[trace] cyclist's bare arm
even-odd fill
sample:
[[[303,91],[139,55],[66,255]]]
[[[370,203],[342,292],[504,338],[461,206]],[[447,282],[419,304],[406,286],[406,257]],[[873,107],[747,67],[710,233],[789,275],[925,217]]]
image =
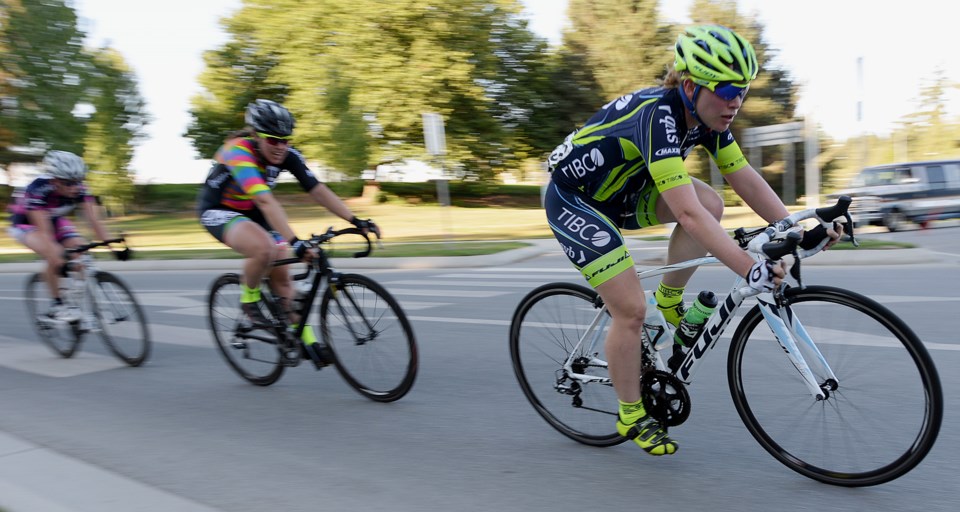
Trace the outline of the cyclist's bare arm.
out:
[[[661,195],[676,218],[686,232],[710,253],[725,265],[739,275],[746,276],[755,262],[753,258],[742,250],[730,237],[717,220],[706,209],[700,202],[692,185],[682,185],[663,191]]]
[[[96,236],[100,240],[108,240],[112,238],[100,218],[98,209],[96,206],[96,202],[92,200],[83,200],[82,205],[83,211],[86,218]]]

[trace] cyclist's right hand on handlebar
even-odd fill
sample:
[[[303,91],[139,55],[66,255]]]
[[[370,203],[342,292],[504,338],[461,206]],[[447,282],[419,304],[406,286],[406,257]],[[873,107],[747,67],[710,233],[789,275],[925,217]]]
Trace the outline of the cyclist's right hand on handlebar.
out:
[[[362,230],[366,230],[374,233],[377,239],[381,239],[381,232],[379,226],[374,223],[371,219],[360,219],[354,216],[350,221],[354,226]]]
[[[751,268],[746,277],[747,285],[752,288],[761,292],[768,292],[772,291],[778,286],[786,275],[786,269],[783,261],[775,262],[768,260],[763,260],[755,263]]]

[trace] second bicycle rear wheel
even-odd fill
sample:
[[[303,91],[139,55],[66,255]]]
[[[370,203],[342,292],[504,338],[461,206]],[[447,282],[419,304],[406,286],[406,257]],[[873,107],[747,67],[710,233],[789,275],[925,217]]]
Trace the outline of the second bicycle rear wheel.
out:
[[[798,341],[798,348],[827,398],[816,401],[765,322],[758,306],[744,316],[733,338],[728,359],[729,384],[735,407],[749,431],[768,452],[789,468],[805,476],[829,484],[854,487],[876,485],[898,478],[916,466],[933,447],[942,421],[943,395],[937,372],[929,354],[914,332],[888,309],[863,295],[832,287],[812,286],[788,289],[785,293],[791,315],[803,325],[832,374],[828,373],[818,354],[809,346]]]
[[[402,397],[412,388],[418,369],[418,351],[412,327],[397,301],[380,285],[371,279],[359,274],[342,274],[325,290],[320,307],[320,326],[323,340],[333,354],[336,368],[349,385],[366,397],[379,402],[392,402]]]

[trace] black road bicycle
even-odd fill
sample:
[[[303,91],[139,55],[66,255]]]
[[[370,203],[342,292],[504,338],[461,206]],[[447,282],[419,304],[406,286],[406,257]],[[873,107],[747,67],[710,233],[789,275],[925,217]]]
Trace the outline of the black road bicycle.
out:
[[[354,257],[368,256],[372,248],[370,237],[355,227],[336,231],[330,227],[323,235],[312,235],[308,243],[320,253],[303,272],[293,276],[294,287],[303,290],[291,308],[302,320],[298,326],[292,326],[278,298],[270,292],[269,280],[260,289],[271,325],[253,325],[240,310],[240,276],[234,272],[221,275],[212,284],[208,302],[209,322],[216,344],[228,364],[244,379],[256,385],[267,386],[277,381],[287,367],[294,367],[307,359],[319,370],[332,364],[349,385],[364,396],[378,402],[391,402],[401,398],[412,388],[418,369],[418,351],[413,329],[399,303],[377,282],[358,273],[339,273],[331,266],[328,255],[321,246],[342,235],[363,236],[363,250],[355,253]],[[317,325],[319,350],[308,350],[301,339],[307,325]],[[296,257],[273,262],[274,267],[300,263]],[[311,311],[318,297],[320,303],[314,316]]]

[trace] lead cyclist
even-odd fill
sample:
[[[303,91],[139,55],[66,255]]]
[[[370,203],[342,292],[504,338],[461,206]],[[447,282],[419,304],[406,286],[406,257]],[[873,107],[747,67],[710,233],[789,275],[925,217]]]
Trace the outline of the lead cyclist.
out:
[[[547,220],[563,251],[608,306],[612,320],[605,342],[609,373],[619,401],[617,431],[652,455],[674,454],[679,446],[656,419],[646,413],[641,400],[641,330],[646,312],[644,293],[621,232],[672,222],[677,223],[668,245],[667,264],[712,254],[757,290],[771,291],[785,278],[785,265],[756,260],[738,247],[720,224],[724,201],[710,186],[688,175],[683,161],[697,145],[706,150],[737,195],[767,222],[774,223],[788,216],[786,206],[755,169],[750,166],[729,130],[760,68],[752,45],[731,29],[713,24],[688,27],[678,38],[674,50],[674,64],[659,87],[637,90],[608,103],[560,144],[548,158],[552,178],[544,197]],[[696,268],[666,274],[654,294],[664,317],[676,327],[684,313],[683,291]],[[842,233],[842,226],[817,234],[829,238],[826,248],[836,242]]]

